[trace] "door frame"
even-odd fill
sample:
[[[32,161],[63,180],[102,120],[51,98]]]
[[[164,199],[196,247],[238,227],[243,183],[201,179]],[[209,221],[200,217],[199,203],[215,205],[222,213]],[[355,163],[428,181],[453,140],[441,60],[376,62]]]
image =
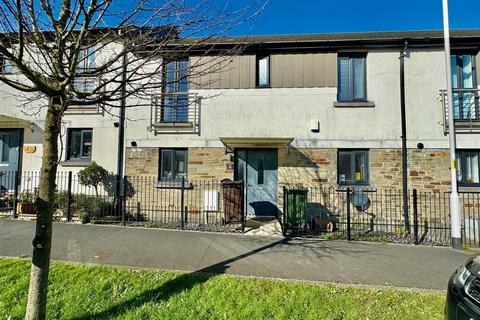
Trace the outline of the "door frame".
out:
[[[278,152],[279,148],[245,147],[243,148],[235,148],[233,154],[234,152],[234,180],[236,181],[240,179],[237,175],[238,155],[238,151],[246,151],[246,156],[245,163],[246,161],[246,166],[244,174],[245,174],[245,178],[248,178],[248,172],[247,174],[248,166],[248,154],[247,154],[249,150],[262,151],[276,151],[277,161],[276,172],[277,170],[277,182],[275,190],[275,194],[277,199],[277,207],[278,205],[278,166]],[[244,180],[242,176],[242,180],[244,181],[244,212],[246,217],[248,217],[248,181]],[[250,218],[263,217],[261,216],[251,215]]]
[[[18,131],[20,135],[19,143],[19,147],[18,164],[17,172],[20,173],[22,169],[23,159],[23,154],[24,134],[24,128],[0,128],[0,131],[8,131],[12,132],[14,131]]]

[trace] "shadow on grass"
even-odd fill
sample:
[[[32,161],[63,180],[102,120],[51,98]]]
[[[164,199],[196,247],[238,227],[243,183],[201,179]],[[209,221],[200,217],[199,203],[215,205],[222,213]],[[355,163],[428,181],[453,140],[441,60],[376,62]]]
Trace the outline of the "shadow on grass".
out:
[[[216,275],[225,273],[229,266],[229,264],[239,260],[258,253],[278,245],[288,244],[291,239],[285,238],[240,255],[201,269],[191,273],[182,275],[165,283],[154,289],[145,291],[138,295],[120,303],[114,305],[103,311],[87,314],[77,317],[72,318],[72,320],[104,319],[112,317],[118,317],[132,309],[138,308],[149,302],[159,303],[167,300],[172,296],[191,289],[196,285],[204,283]]]

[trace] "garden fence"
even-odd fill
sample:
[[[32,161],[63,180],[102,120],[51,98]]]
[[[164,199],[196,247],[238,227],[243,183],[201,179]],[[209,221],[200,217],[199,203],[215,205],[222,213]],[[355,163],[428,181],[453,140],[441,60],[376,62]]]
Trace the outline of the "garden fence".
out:
[[[76,221],[96,223],[109,223],[197,230],[240,232],[245,228],[246,199],[243,183],[234,183],[227,181],[197,180],[160,181],[154,176],[128,176],[121,180],[112,175],[97,188],[85,186],[79,182],[78,175],[71,172],[59,172],[56,179],[55,208],[54,218],[58,221]],[[321,236],[325,238],[379,240],[421,244],[446,245],[451,244],[449,193],[410,190],[408,196],[408,225],[404,214],[402,189],[370,189],[361,196],[368,198],[368,209],[360,210],[351,203],[352,197],[358,196],[358,192],[334,187],[309,187],[298,193],[303,197],[299,203],[292,205],[292,199],[287,196],[287,187],[279,191],[279,218],[285,235]],[[36,217],[35,197],[38,192],[39,172],[2,172],[0,176],[0,214],[15,217]],[[480,247],[480,192],[460,193],[463,244],[473,247]]]

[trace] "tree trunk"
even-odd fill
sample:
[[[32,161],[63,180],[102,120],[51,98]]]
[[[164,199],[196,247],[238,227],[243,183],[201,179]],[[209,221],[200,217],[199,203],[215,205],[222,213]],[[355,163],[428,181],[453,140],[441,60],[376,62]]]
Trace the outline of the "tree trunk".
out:
[[[58,139],[61,128],[61,103],[62,99],[56,97],[50,99],[45,122],[45,126],[43,136],[43,156],[40,176],[39,193],[36,200],[38,211],[36,226],[35,237],[33,241],[33,251],[28,300],[25,319],[30,320],[46,319],[46,309],[47,295],[48,277],[50,262],[51,243],[52,237],[52,225],[53,209],[56,185],[55,181],[56,177],[58,160]]]

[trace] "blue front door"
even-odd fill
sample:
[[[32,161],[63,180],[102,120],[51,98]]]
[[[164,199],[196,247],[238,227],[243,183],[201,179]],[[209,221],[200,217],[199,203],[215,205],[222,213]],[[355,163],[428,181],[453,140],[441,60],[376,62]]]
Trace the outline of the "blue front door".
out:
[[[0,129],[0,193],[4,192],[13,191],[14,187],[14,182],[15,172],[19,170],[20,152],[20,146],[22,133],[22,129]]]
[[[277,216],[278,212],[278,194],[277,196],[278,186],[277,159],[277,149],[245,149],[243,150],[238,150],[236,154],[236,179],[244,179],[246,187],[246,207],[247,215],[251,217],[268,216]]]

